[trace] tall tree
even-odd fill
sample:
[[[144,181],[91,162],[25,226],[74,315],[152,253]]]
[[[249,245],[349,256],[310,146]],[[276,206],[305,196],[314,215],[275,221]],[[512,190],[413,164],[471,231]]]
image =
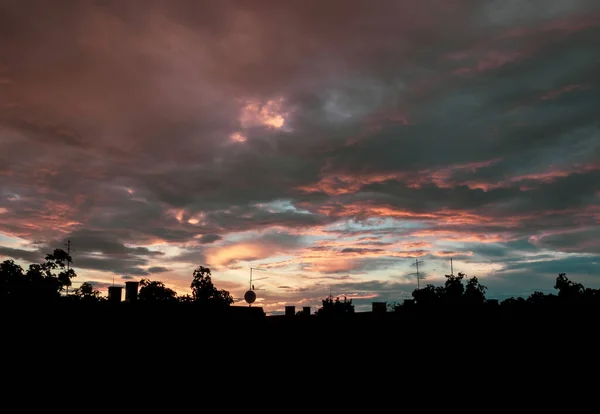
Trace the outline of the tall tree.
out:
[[[486,298],[485,293],[488,287],[481,285],[477,277],[473,277],[468,280],[463,296],[463,301],[468,304],[481,304],[485,303]]]
[[[10,300],[18,296],[26,281],[24,275],[22,267],[14,262],[14,260],[6,260],[0,264],[0,300]]]
[[[71,280],[72,278],[77,277],[75,271],[70,267],[73,262],[71,256],[65,251],[61,249],[55,249],[53,253],[46,255],[46,262],[42,265],[46,270],[48,277],[52,277],[57,279],[59,288],[62,292],[64,288],[72,285]],[[53,270],[58,270],[58,274],[52,274]]]
[[[579,300],[584,295],[585,289],[583,285],[578,283],[575,283],[567,278],[565,273],[560,273],[557,278],[554,288],[558,290],[558,298],[563,301],[573,302]]]
[[[190,286],[192,291],[192,297],[194,301],[199,304],[225,306],[229,306],[234,302],[233,298],[227,290],[218,290],[214,285],[211,278],[211,271],[209,267],[199,266],[193,273],[193,279]]]
[[[463,273],[458,273],[458,275],[446,275],[446,279],[444,287],[443,302],[449,304],[456,304],[461,302],[464,291],[464,286],[462,281],[465,276]]]
[[[71,285],[71,279],[77,276],[75,272],[70,266],[72,260],[69,254],[62,249],[56,249],[53,253],[46,255],[45,262],[31,264],[25,272],[22,268],[11,260],[4,261],[0,266],[0,297],[10,300],[43,301],[58,299],[62,291],[67,287]]]

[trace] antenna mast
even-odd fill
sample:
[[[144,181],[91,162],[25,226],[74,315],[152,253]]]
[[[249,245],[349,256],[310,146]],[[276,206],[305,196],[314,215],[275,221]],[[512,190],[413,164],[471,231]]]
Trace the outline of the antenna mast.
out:
[[[255,289],[254,285],[252,284],[253,280],[259,280],[266,279],[269,277],[264,277],[256,279],[253,279],[253,270],[263,270],[265,269],[256,268],[252,268],[251,266],[250,271],[249,290],[245,293],[244,298],[244,300],[248,303],[251,308],[252,304],[253,303],[254,303],[256,299],[256,295],[255,290],[263,290],[261,289]]]
[[[71,245],[70,238],[65,245],[66,247],[67,245],[67,253],[69,257],[68,256],[67,265],[67,273],[70,269],[70,263],[71,259],[70,257]],[[68,297],[68,290],[69,286],[67,284],[66,289],[66,294]]]
[[[421,277],[419,271],[419,265],[423,263],[425,263],[421,260],[415,259],[415,263],[412,265],[416,266],[416,272],[417,284],[417,288],[420,289],[420,281]]]

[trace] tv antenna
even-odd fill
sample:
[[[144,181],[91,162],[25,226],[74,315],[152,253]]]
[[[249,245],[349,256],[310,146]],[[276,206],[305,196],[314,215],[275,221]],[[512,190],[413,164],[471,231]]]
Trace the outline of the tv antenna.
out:
[[[253,270],[263,271],[267,271],[265,269],[257,268],[252,268],[251,266],[250,271],[249,289],[244,295],[244,299],[249,305],[250,307],[256,300],[256,296],[257,298],[255,291],[258,290],[265,290],[263,289],[255,289],[253,282],[253,281],[266,279],[269,277],[253,278]]]
[[[411,265],[416,266],[416,273],[412,273],[415,274],[416,274],[417,282],[417,288],[420,289],[420,281],[422,277],[420,276],[419,269],[419,265],[423,264],[424,262],[421,260],[415,259],[415,262]]]
[[[67,262],[67,272],[69,272],[70,268],[71,256],[70,258],[71,248],[71,243],[70,239],[68,239],[66,244],[63,245],[67,247],[67,253],[68,257]],[[68,291],[69,287],[67,284],[66,289],[66,296],[68,296]]]

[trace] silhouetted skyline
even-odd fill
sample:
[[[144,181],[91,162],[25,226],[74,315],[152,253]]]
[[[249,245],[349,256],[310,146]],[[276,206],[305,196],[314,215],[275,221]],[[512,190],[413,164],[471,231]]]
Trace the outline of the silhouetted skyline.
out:
[[[376,4],[360,0],[254,1],[75,2],[22,0],[0,2],[0,259],[13,259],[25,268],[69,242],[77,277],[71,289],[80,289],[85,281],[104,296],[109,285],[135,281],[161,282],[177,295],[190,294],[191,273],[201,265],[212,270],[215,284],[239,302],[248,288],[251,267],[256,269],[257,304],[269,312],[283,312],[285,304],[317,308],[328,295],[350,298],[357,310],[368,310],[372,303],[408,299],[417,285],[444,285],[453,258],[454,274],[463,273],[485,284],[487,298],[529,297],[535,290],[551,294],[558,273],[593,290],[600,287],[600,140],[598,129],[600,2],[591,0],[455,1],[380,0]],[[422,261],[417,282],[414,259]]]
[[[116,311],[122,316],[142,315],[145,310],[163,312],[166,317],[174,310],[188,318],[193,318],[194,314],[211,318],[227,317],[252,319],[283,315],[287,318],[304,318],[316,316],[322,319],[355,320],[358,314],[352,298],[329,295],[320,301],[320,305],[314,312],[305,302],[297,313],[295,304],[286,304],[283,311],[266,312],[257,300],[256,290],[251,276],[248,291],[244,294],[243,305],[226,290],[217,288],[213,282],[211,269],[201,265],[194,269],[190,286],[191,294],[179,295],[161,281],[144,278],[139,281],[125,281],[125,294],[123,299],[123,286],[110,285],[106,297],[89,282],[84,282],[77,288],[69,290],[78,276],[69,253],[71,244],[67,243],[68,250],[56,249],[51,253],[47,254],[43,262],[30,264],[25,270],[11,258],[0,263],[0,306],[34,309],[39,306],[56,306],[60,308],[87,309],[102,317],[108,317]],[[590,311],[587,316],[594,317],[600,309],[600,289],[593,289],[571,280],[563,273],[559,274],[553,287],[556,293],[545,293],[539,290],[526,297],[511,297],[502,301],[486,298],[487,287],[476,278],[460,273],[445,275],[445,283],[441,287],[428,283],[413,290],[410,299],[395,300],[390,303],[373,300],[369,314],[363,311],[361,315],[377,318],[393,316],[395,319],[428,316],[441,312],[454,313],[458,307],[473,317],[494,320],[498,316],[506,320],[529,315],[540,315],[549,321],[559,312],[566,317],[573,316],[583,309]],[[127,308],[119,308],[123,303]]]

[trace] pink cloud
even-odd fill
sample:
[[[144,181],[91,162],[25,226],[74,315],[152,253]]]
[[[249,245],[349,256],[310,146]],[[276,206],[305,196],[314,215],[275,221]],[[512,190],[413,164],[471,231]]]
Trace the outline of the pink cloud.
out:
[[[419,188],[426,184],[433,183],[440,187],[450,187],[455,186],[449,182],[450,178],[455,171],[467,171],[474,172],[482,168],[491,166],[499,162],[502,159],[497,159],[461,164],[449,165],[444,167],[433,169],[427,169],[416,172],[382,172],[362,173],[338,172],[328,171],[327,168],[323,170],[322,178],[317,182],[313,184],[297,187],[298,190],[306,193],[321,192],[331,195],[353,194],[359,191],[364,187],[371,184],[380,183],[387,181],[397,181],[405,183],[410,187],[415,188]]]
[[[581,15],[572,17],[556,19],[535,27],[518,27],[509,29],[497,37],[499,39],[517,37],[515,38],[526,37],[555,31],[565,34],[569,34],[585,30],[600,25],[600,14],[594,14],[590,15],[582,16]]]
[[[488,51],[482,54],[484,55],[479,57],[475,65],[467,67],[463,67],[456,69],[452,72],[455,75],[462,75],[474,73],[479,73],[499,68],[505,65],[513,62],[527,55],[528,54],[522,51],[518,52]]]
[[[540,100],[552,100],[558,97],[563,95],[574,91],[581,90],[589,89],[589,85],[577,84],[571,84],[552,91],[547,92],[547,93],[540,97]]]

